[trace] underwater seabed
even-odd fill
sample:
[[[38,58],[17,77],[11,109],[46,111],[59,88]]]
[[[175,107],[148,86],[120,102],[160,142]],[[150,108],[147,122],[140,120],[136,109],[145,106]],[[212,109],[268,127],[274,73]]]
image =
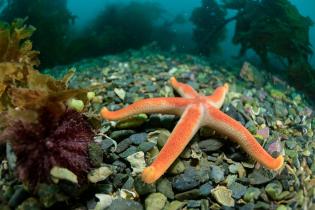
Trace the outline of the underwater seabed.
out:
[[[51,174],[53,180],[58,180],[55,185],[52,181],[45,184],[40,184],[35,192],[31,192],[15,178],[14,172],[15,158],[10,146],[1,147],[0,154],[3,158],[0,169],[0,209],[103,209],[119,210],[162,209],[168,210],[183,209],[275,209],[279,210],[292,209],[311,209],[315,207],[315,137],[313,132],[315,124],[313,108],[302,94],[277,77],[259,70],[249,63],[244,63],[243,68],[214,65],[205,59],[196,56],[172,53],[160,53],[145,49],[112,56],[107,56],[83,60],[72,65],[55,67],[44,72],[60,78],[71,69],[76,71],[70,83],[70,88],[81,88],[89,90],[89,102],[82,105],[79,100],[69,101],[68,106],[81,111],[91,124],[95,133],[94,140],[89,143],[88,150],[91,167],[88,172],[87,183],[78,184],[76,175],[70,170],[56,167]],[[210,95],[216,87],[228,83],[230,89],[221,110],[244,125],[263,147],[276,158],[280,154],[284,155],[285,163],[281,170],[274,172],[264,168],[251,159],[239,146],[211,129],[201,128],[193,138],[177,160],[159,180],[152,184],[145,184],[140,177],[142,170],[151,163],[168,138],[179,118],[172,115],[153,114],[149,115],[143,114],[122,121],[112,122],[100,118],[99,113],[102,107],[107,107],[112,110],[117,110],[142,98],[171,97],[175,95],[168,81],[172,76],[192,86],[201,94]],[[36,174],[36,168],[31,172]]]

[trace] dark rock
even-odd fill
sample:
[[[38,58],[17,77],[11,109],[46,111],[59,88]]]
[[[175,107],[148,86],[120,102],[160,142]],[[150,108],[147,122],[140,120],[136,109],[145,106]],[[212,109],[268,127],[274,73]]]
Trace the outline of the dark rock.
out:
[[[117,188],[122,186],[128,178],[128,174],[119,173],[112,176],[114,177],[113,180],[113,185]]]
[[[136,190],[139,195],[145,195],[147,194],[156,192],[156,187],[155,183],[151,184],[147,184],[142,181],[140,177],[136,177],[134,183],[135,190]]]
[[[199,185],[199,184],[209,180],[209,172],[211,171],[204,169],[197,170],[194,168],[190,167],[186,169],[184,173],[174,177],[172,184],[173,188],[177,190],[178,191],[185,191],[193,188]]]
[[[132,146],[130,147],[123,152],[119,154],[120,157],[125,158],[137,152],[137,148],[134,146]]]
[[[88,147],[89,156],[90,162],[94,167],[99,167],[103,161],[103,152],[100,145],[97,143],[90,143]]]
[[[223,146],[223,142],[217,139],[209,139],[201,141],[198,143],[201,150],[205,152],[209,152],[216,151],[222,147]]]
[[[193,190],[186,191],[181,193],[175,194],[175,199],[181,201],[187,200],[190,199],[196,199],[200,197],[200,194],[199,189],[191,189]]]
[[[143,133],[145,132],[141,133],[137,133],[130,136],[129,138],[133,144],[138,145],[139,145],[144,142],[146,141],[147,137],[147,133]]]
[[[199,208],[201,205],[201,200],[188,200],[187,205],[188,208]]]
[[[130,139],[128,138],[125,139],[119,143],[118,142],[117,148],[115,152],[118,153],[120,153],[126,150],[132,143]]]
[[[119,141],[128,137],[133,134],[135,134],[135,131],[133,130],[116,130],[118,131],[113,131],[110,136],[110,138],[114,139],[115,141]]]
[[[211,166],[211,171],[210,175],[211,181],[212,179],[215,183],[219,183],[219,182],[224,180],[224,171],[221,167],[214,165]]]
[[[172,185],[171,183],[168,179],[164,178],[160,180],[157,183],[157,191],[162,193],[163,194],[168,198],[170,199],[174,199],[174,193],[172,189]]]
[[[122,187],[122,189],[126,189],[131,190],[134,186],[134,180],[130,175],[127,180]]]
[[[207,196],[211,194],[211,190],[213,189],[212,183],[210,182],[208,182],[204,184],[199,187],[200,195],[203,196]]]
[[[147,152],[155,146],[156,145],[152,142],[144,142],[140,144],[137,149],[139,150],[137,151],[143,151],[144,153]]]
[[[239,183],[235,182],[234,182],[229,186],[228,187],[231,191],[232,189],[232,197],[236,199],[240,199],[245,193],[247,189],[247,187]]]
[[[123,162],[119,160],[117,160],[113,162],[112,165],[115,166],[116,172],[120,173],[121,172],[122,172],[126,169],[127,165]]]
[[[105,139],[101,141],[101,148],[104,153],[109,151],[109,148],[113,146],[114,144],[115,143],[111,140],[109,139]]]

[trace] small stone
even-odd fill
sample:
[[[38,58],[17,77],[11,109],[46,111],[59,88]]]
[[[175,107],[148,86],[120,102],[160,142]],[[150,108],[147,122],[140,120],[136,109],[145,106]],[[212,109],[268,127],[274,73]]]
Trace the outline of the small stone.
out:
[[[138,202],[132,200],[128,200],[119,198],[118,199],[114,199],[111,204],[106,210],[143,210],[143,206]]]
[[[261,193],[260,189],[258,188],[253,187],[249,187],[245,193],[243,197],[243,199],[247,202],[253,202],[253,201],[258,199],[258,198]]]
[[[111,169],[105,166],[92,170],[93,171],[89,172],[88,176],[88,180],[92,183],[96,183],[104,180],[109,176],[113,173],[112,172]]]
[[[109,139],[105,139],[101,141],[101,148],[104,153],[108,152],[109,148],[113,146],[114,144],[115,143],[111,140]]]
[[[120,153],[126,150],[132,143],[130,139],[128,138],[125,139],[119,143],[117,144],[117,148],[115,152],[118,153]]]
[[[201,196],[207,196],[211,194],[211,190],[213,189],[212,183],[210,182],[208,182],[204,184],[199,187],[199,191]]]
[[[276,174],[268,170],[263,168],[263,167],[258,168],[260,169],[255,170],[250,174],[248,176],[250,184],[254,185],[258,185],[270,182],[276,175]]]
[[[101,146],[97,143],[90,143],[88,147],[89,154],[89,158],[91,163],[94,167],[100,167],[101,164],[103,160],[103,152]]]
[[[220,183],[219,182],[224,180],[224,171],[221,167],[214,165],[212,165],[211,168],[210,178],[216,183]]]
[[[167,173],[171,174],[176,175],[183,173],[185,170],[186,169],[184,164],[181,160],[177,159],[170,167],[167,172]]]
[[[122,189],[125,189],[132,190],[132,189],[134,186],[134,180],[130,175],[127,180],[122,187]]]
[[[41,210],[41,208],[40,204],[35,198],[31,197],[23,201],[24,202],[15,209],[20,210]]]
[[[110,206],[111,205],[113,200],[111,196],[106,194],[95,194],[95,196],[98,200],[98,202],[97,202],[95,207],[94,210],[102,210]]]
[[[146,165],[144,158],[144,154],[141,150],[140,152],[137,152],[127,157],[127,159],[130,163],[133,170],[132,174],[133,176],[137,174],[142,172],[144,169]]]
[[[274,200],[278,200],[279,197],[282,192],[283,188],[281,182],[277,181],[275,181],[273,182],[268,184],[265,188],[265,190],[268,196],[272,198]]]
[[[181,202],[176,200],[174,201],[173,201],[169,204],[166,205],[164,209],[165,210],[179,210],[183,209],[183,208],[186,204],[185,202]]]
[[[188,191],[187,191],[180,193],[179,193],[175,195],[175,199],[178,200],[182,201],[190,199],[196,199],[200,197],[200,194],[199,189],[193,189]]]
[[[162,193],[151,193],[145,200],[145,209],[148,210],[162,210],[164,207],[166,203],[167,199]]]
[[[115,188],[121,187],[123,184],[124,183],[125,183],[129,176],[127,175],[129,174],[122,173],[118,173],[114,175],[113,178],[113,182],[112,182]]]
[[[216,151],[222,147],[223,146],[223,142],[217,139],[209,139],[201,141],[198,143],[201,150],[205,152],[211,152]]]
[[[119,141],[126,138],[135,133],[135,131],[133,130],[116,130],[118,131],[114,131],[110,134],[110,138],[114,139],[115,141]]]
[[[138,133],[134,134],[129,137],[132,143],[136,145],[139,145],[145,141],[146,141],[147,137],[147,133]]]
[[[147,184],[142,181],[140,177],[136,177],[135,180],[134,184],[135,188],[135,189],[139,195],[145,195],[147,194],[156,192],[156,187],[155,183],[151,184]]]
[[[187,207],[188,208],[199,208],[201,205],[201,200],[188,200]]]
[[[179,175],[175,177],[172,183],[173,188],[177,190],[178,191],[185,191],[193,188],[197,186],[201,183],[206,181],[209,180],[209,175],[208,171],[204,169],[197,170],[194,168],[190,167],[186,169],[184,173]]]
[[[232,197],[232,191],[223,186],[218,186],[210,192],[212,193],[212,194],[216,201],[222,205],[230,207],[234,207],[235,203],[233,198]]]
[[[232,197],[236,199],[239,199],[246,193],[247,187],[239,183],[235,182],[234,182],[229,186],[228,187],[231,191],[232,189]]]
[[[174,199],[174,193],[172,189],[172,185],[170,181],[168,179],[164,178],[160,180],[159,180],[157,184],[157,191],[163,194],[168,198],[170,199]]]
[[[155,145],[153,142],[144,142],[140,144],[137,148],[138,151],[147,152],[152,149]]]
[[[70,170],[66,168],[62,168],[57,166],[55,166],[50,170],[50,174],[54,182],[57,183],[60,181],[58,180],[66,180],[73,183],[77,184],[78,182],[77,176],[71,171]]]
[[[137,148],[134,146],[132,146],[128,148],[123,152],[118,155],[122,158],[125,158],[137,152]]]

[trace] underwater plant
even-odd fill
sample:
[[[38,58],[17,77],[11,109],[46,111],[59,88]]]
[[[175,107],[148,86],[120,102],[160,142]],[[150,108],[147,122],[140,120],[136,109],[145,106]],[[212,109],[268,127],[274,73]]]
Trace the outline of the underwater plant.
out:
[[[260,1],[246,0],[247,1],[225,0],[225,7],[239,11],[236,17],[236,27],[233,42],[241,45],[240,56],[244,55],[248,49],[253,49],[260,58],[263,64],[268,68],[270,61],[270,55],[272,54],[277,56],[286,63],[287,74],[286,75],[289,81],[296,86],[305,90],[310,93],[314,93],[315,85],[315,73],[308,61],[313,52],[312,51],[309,36],[309,30],[313,23],[309,17],[302,16],[294,5],[287,0],[264,0]]]
[[[216,0],[202,0],[202,4],[201,7],[195,8],[192,13],[191,20],[195,26],[193,30],[193,40],[195,41],[197,49],[196,48],[197,52],[207,56],[214,53],[218,52],[220,48],[219,47],[220,42],[224,40],[226,37],[225,18],[227,13],[225,9],[219,5]]]
[[[71,25],[74,21],[75,17],[71,14],[67,8],[67,0],[56,0],[52,1],[48,0],[35,1],[21,0],[8,0],[8,3],[1,13],[0,15],[0,19],[9,22],[13,21],[16,17],[23,18],[27,18],[28,23],[34,26],[37,30],[31,39],[34,43],[34,49],[41,51],[40,59],[43,67],[52,66],[66,62],[64,57],[67,46],[69,35],[69,30]]]
[[[33,67],[38,64],[37,51],[32,51],[32,45],[29,39],[33,28],[22,24],[23,20],[18,19],[9,26],[8,24],[2,24],[0,28],[0,34],[1,46],[8,46],[1,51],[0,76],[0,85],[1,89],[0,96],[1,113],[0,120],[0,143],[4,143],[8,142],[12,147],[17,158],[16,167],[16,176],[34,191],[39,183],[51,181],[50,174],[50,170],[55,166],[66,168],[74,173],[78,178],[79,184],[85,182],[87,173],[90,166],[88,155],[88,145],[94,135],[92,128],[83,114],[69,108],[66,104],[67,100],[75,97],[83,100],[87,100],[86,96],[87,90],[83,89],[68,89],[68,83],[74,73],[72,70],[61,79],[57,80],[51,76],[41,73]]]

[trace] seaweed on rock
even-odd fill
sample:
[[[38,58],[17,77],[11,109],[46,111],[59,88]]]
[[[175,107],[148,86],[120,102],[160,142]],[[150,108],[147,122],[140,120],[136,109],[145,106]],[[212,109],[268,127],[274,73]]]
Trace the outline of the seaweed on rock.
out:
[[[0,106],[1,110],[0,123],[0,143],[10,143],[17,158],[16,171],[18,178],[29,186],[32,190],[36,189],[37,185],[42,182],[50,182],[50,169],[54,166],[64,167],[76,174],[78,178],[79,184],[86,182],[86,175],[90,166],[88,155],[88,146],[94,135],[92,128],[87,121],[83,114],[70,109],[66,105],[67,100],[76,97],[87,101],[86,96],[87,90],[83,89],[68,89],[68,83],[75,72],[71,71],[59,80],[47,75],[41,73],[33,67],[38,64],[37,56],[38,52],[32,50],[32,45],[28,38],[31,36],[32,28],[24,25],[22,20],[17,20],[10,26],[6,24],[2,24],[0,28],[1,34],[0,33],[1,46],[5,46],[1,52],[0,75]],[[24,43],[29,43],[26,49]]]

